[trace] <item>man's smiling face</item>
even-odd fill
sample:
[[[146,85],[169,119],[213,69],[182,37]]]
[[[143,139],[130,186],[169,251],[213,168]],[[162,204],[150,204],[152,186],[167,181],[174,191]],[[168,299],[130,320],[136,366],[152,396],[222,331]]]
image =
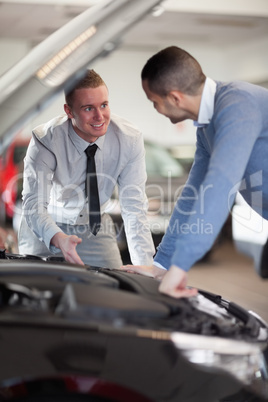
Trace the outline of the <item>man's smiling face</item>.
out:
[[[110,110],[108,100],[108,91],[106,85],[102,85],[95,88],[86,88],[76,89],[73,96],[73,101],[71,106],[67,105],[64,105],[65,111],[72,122],[74,129],[79,136],[85,140],[91,143],[96,141],[96,139],[104,135],[107,131],[110,120]]]

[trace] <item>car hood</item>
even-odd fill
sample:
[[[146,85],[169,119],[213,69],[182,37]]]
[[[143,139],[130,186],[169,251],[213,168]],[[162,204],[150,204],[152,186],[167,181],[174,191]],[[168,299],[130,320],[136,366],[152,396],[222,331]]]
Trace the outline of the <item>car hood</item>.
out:
[[[87,266],[83,268],[66,263],[59,257],[42,258],[37,256],[6,254],[2,252],[0,257],[0,334],[2,347],[0,377],[0,384],[6,384],[11,378],[38,378],[44,376],[62,375],[67,372],[73,375],[87,375],[92,372],[95,376],[132,389],[156,401],[174,402],[178,400],[196,402],[203,401],[214,402],[216,396],[226,396],[245,388],[255,395],[266,397],[268,391],[267,364],[265,358],[267,351],[267,326],[260,318],[218,295],[199,290],[198,296],[190,299],[175,299],[159,293],[159,282],[154,279],[127,272]],[[37,335],[31,352],[33,334]],[[30,358],[23,358],[26,349]],[[39,363],[32,366],[33,359]]]

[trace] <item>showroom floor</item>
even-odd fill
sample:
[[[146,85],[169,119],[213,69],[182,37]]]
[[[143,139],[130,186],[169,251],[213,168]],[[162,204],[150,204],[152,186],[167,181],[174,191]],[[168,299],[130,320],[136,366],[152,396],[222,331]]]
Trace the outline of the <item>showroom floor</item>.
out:
[[[190,270],[188,284],[195,287],[215,293],[220,294],[223,298],[236,303],[245,308],[253,311],[258,314],[268,323],[268,279],[263,279],[259,277],[255,271],[252,260],[241,254],[236,251],[230,240],[224,242],[214,250],[207,262],[198,264]]]

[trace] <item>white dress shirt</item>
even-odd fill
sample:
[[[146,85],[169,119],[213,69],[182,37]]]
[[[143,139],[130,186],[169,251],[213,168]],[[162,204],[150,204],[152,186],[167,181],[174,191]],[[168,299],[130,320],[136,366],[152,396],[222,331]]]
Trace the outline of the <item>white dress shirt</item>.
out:
[[[51,239],[61,229],[57,226],[57,222],[73,225],[83,225],[88,223],[88,204],[85,195],[86,163],[87,159],[85,151],[89,143],[77,135],[73,128],[70,120],[65,115],[57,117],[45,124],[39,126],[33,130],[33,135],[25,159],[23,194],[23,213],[28,225],[38,238],[49,248]],[[95,141],[98,147],[95,157],[101,212],[110,212],[113,205],[111,197],[117,184],[118,188],[121,211],[124,222],[128,245],[132,263],[136,265],[151,265],[153,260],[154,247],[147,219],[147,198],[145,194],[146,173],[144,144],[142,135],[132,124],[118,116],[112,115],[106,134]]]
[[[214,101],[216,90],[216,82],[210,78],[208,77],[207,76],[205,83],[202,95],[201,100],[198,117],[198,121],[194,121],[194,125],[198,127],[201,127],[210,123],[210,121],[213,115],[214,109]]]

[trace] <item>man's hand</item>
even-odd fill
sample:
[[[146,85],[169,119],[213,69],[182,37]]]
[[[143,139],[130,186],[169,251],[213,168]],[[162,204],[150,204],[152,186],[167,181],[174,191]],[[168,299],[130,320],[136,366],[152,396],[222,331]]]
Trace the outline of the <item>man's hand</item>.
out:
[[[158,280],[162,280],[163,276],[165,275],[167,271],[164,269],[162,269],[153,265],[151,266],[147,266],[143,265],[139,266],[131,265],[125,265],[127,266],[122,266],[120,269],[125,271],[135,273],[142,274],[142,275],[154,278]]]
[[[130,272],[141,274],[145,276],[151,277],[161,281],[159,288],[159,291],[164,294],[177,298],[195,296],[199,292],[195,288],[190,289],[186,287],[187,281],[187,273],[178,267],[173,264],[169,270],[162,269],[153,265],[151,266],[141,266],[127,265],[120,268],[120,269],[125,271]]]
[[[50,243],[61,250],[66,261],[75,264],[84,265],[83,261],[81,259],[77,253],[76,248],[77,244],[81,243],[82,239],[75,235],[67,235],[61,232],[57,232],[52,238]]]
[[[159,287],[160,292],[176,298],[185,297],[189,297],[197,295],[197,289],[191,288],[192,289],[186,288],[187,280],[187,273],[178,267],[174,265],[172,265],[164,277]]]

